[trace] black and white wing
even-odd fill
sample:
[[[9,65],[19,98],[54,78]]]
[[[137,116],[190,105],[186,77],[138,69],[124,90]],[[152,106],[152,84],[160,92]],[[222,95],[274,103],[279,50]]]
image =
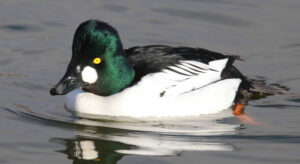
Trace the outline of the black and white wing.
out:
[[[242,79],[241,87],[245,89],[249,89],[250,85],[249,81],[245,80],[244,76],[232,65],[235,59],[240,59],[239,56],[229,55],[225,55],[221,53],[216,52],[200,48],[180,47],[174,47],[162,45],[152,45],[148,46],[143,46],[133,47],[126,50],[129,62],[135,70],[136,73],[135,82],[137,82],[143,77],[151,73],[157,73],[170,66],[173,66],[184,60],[191,61],[197,61],[202,63],[207,64],[212,61],[216,60],[225,59],[229,59],[221,74],[222,79],[231,78],[238,78]]]
[[[188,60],[180,60],[176,65],[168,66],[162,70],[162,71],[150,74],[142,78],[140,82],[142,83],[150,81],[149,88],[156,90],[159,94],[160,97],[171,97],[181,95],[196,90],[213,83],[219,81],[221,78],[221,74],[227,63],[228,59],[224,59],[216,60],[212,61],[207,64],[196,61]]]

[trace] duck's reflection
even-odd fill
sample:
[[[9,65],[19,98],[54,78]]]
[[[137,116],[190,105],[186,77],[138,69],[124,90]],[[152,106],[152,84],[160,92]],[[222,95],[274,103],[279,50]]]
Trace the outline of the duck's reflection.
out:
[[[52,139],[53,142],[59,142],[66,146],[65,150],[58,151],[64,153],[68,156],[68,158],[73,160],[73,163],[103,163],[110,164],[117,163],[123,156],[128,154],[143,155],[157,155],[161,156],[168,155],[177,155],[183,151],[230,151],[234,149],[233,145],[222,140],[222,136],[234,134],[238,125],[234,124],[223,123],[223,121],[216,121],[216,119],[206,119],[208,118],[199,120],[179,121],[180,123],[173,121],[156,124],[150,123],[106,122],[94,121],[85,119],[81,119],[76,121],[78,124],[85,125],[83,128],[77,131],[77,135],[72,139]]]
[[[81,137],[77,137],[73,139],[58,139],[58,138],[51,140],[54,142],[59,142],[65,145],[67,149],[63,150],[61,150],[57,151],[67,155],[69,159],[73,160],[73,164],[83,164],[87,163],[91,164],[95,163],[99,164],[103,163],[104,164],[114,164],[125,155],[116,151],[118,149],[130,149],[131,146],[129,145],[118,142],[107,141],[98,139],[94,139]]]

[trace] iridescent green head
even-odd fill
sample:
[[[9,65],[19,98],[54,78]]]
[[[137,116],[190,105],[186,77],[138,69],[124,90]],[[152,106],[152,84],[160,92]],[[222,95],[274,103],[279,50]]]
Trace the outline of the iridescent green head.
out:
[[[72,48],[72,58],[68,66],[66,73],[60,82],[53,88],[49,91],[53,95],[60,95],[65,94],[77,88],[81,88],[90,92],[103,96],[108,96],[118,92],[128,86],[132,81],[135,75],[134,71],[127,61],[118,32],[111,26],[103,22],[95,20],[90,20],[81,24],[77,29],[74,36]]]

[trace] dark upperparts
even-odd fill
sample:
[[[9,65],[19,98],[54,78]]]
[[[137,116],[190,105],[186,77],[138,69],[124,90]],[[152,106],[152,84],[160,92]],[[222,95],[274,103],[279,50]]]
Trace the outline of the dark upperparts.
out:
[[[200,48],[182,47],[174,47],[163,45],[151,45],[147,46],[139,46],[130,48],[126,50],[127,57],[129,62],[134,69],[136,73],[135,82],[139,81],[142,77],[150,73],[158,72],[165,68],[179,63],[180,60],[192,60],[197,61],[208,64],[210,61],[228,58],[229,60],[225,68],[222,73],[222,78],[240,78],[244,81],[244,76],[232,65],[235,60],[241,60],[239,56],[231,55],[226,55],[216,52],[205,49]],[[243,84],[245,85],[245,87],[250,85]]]

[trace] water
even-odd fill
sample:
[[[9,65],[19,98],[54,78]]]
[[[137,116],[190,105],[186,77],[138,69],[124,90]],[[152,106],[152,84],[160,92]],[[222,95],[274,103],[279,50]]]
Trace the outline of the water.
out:
[[[86,1],[56,0],[49,1],[21,0],[1,0],[0,5],[0,85],[1,89],[0,112],[0,163],[24,164],[41,163],[117,163],[121,164],[132,163],[155,163],[159,164],[176,163],[244,163],[300,163],[300,95],[300,73],[299,69],[300,57],[300,25],[299,14],[300,2],[296,0],[281,1],[277,0],[251,0],[156,0],[152,1],[140,0],[108,1],[90,0]],[[71,45],[74,32],[79,23],[91,18],[104,20],[117,27],[125,47],[149,44],[162,44],[203,47],[216,51],[240,54],[246,62],[236,62],[235,64],[246,76],[264,80],[268,83],[277,83],[290,88],[291,95],[277,95],[250,102],[246,109],[247,114],[263,124],[259,126],[244,125],[228,111],[216,115],[178,119],[148,121],[134,120],[113,121],[109,120],[91,120],[75,118],[63,108],[64,97],[59,96],[51,97],[48,91],[61,77],[71,56]]]

